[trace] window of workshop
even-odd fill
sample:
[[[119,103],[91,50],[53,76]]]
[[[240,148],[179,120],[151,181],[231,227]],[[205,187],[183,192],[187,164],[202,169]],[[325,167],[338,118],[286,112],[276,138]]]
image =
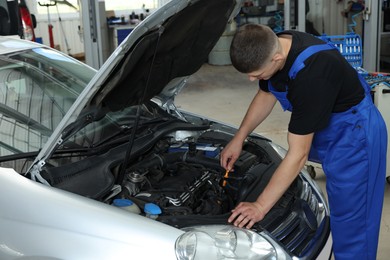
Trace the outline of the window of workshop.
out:
[[[110,1],[105,1],[105,4],[106,10],[140,10],[144,8],[147,9],[153,9],[157,8],[158,1],[154,0],[134,0],[130,1],[116,0],[108,0]]]
[[[149,9],[149,10],[157,8],[161,4],[162,0],[133,0],[129,1],[117,0],[105,0],[105,6],[106,10],[131,11],[136,10]],[[43,0],[39,1],[38,0],[37,9],[38,14],[47,14],[48,9],[46,5],[50,5],[56,3],[58,3],[54,6],[50,6],[49,12],[56,14],[58,9],[58,13],[73,13],[80,9],[79,6],[79,0],[56,1]]]
[[[78,0],[57,1],[39,0],[41,1],[37,1],[36,7],[38,15],[44,15],[48,13],[48,10],[50,14],[64,13],[73,13],[78,12],[79,8]]]

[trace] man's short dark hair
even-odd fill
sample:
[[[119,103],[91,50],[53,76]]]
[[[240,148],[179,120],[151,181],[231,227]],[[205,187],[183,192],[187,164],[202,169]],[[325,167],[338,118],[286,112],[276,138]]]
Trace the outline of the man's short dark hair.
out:
[[[278,47],[278,42],[276,34],[267,26],[256,24],[246,24],[238,29],[233,38],[230,49],[230,55],[233,66],[242,73],[250,73],[259,69],[267,62],[276,51]]]

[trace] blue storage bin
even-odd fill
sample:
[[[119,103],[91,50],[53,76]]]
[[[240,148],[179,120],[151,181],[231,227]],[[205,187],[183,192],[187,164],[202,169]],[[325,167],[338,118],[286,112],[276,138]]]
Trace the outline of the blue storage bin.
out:
[[[333,36],[323,35],[317,37],[327,42],[334,44],[339,51],[344,57],[354,68],[358,68],[362,66],[363,61],[362,56],[362,43],[361,38],[358,34],[354,33],[348,33],[345,35],[337,35]]]

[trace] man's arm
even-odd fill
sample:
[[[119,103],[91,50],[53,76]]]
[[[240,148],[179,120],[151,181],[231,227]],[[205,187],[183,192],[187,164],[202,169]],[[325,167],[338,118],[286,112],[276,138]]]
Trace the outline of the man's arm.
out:
[[[228,222],[232,222],[235,226],[251,228],[255,223],[263,219],[264,217],[281,197],[295,179],[307,161],[310,150],[313,137],[313,133],[306,135],[299,135],[288,133],[288,139],[289,149],[286,156],[282,161],[278,168],[277,168],[270,181],[255,202],[251,203],[247,202],[242,202],[232,211],[232,215],[229,217]]]
[[[262,91],[261,88],[253,99],[240,126],[238,131],[235,135],[233,139],[229,143],[223,150],[221,154],[220,162],[222,167],[226,169],[231,170],[235,161],[237,160],[240,154],[243,143],[247,136],[269,115],[273,108],[276,102],[276,99],[272,93]]]

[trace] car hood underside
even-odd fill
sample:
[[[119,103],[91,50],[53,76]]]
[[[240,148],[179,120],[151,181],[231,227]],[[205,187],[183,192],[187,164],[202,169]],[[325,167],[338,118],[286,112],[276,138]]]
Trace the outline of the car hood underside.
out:
[[[100,90],[93,98],[90,104],[94,106],[101,106],[111,111],[116,111],[128,106],[140,104],[159,94],[172,79],[190,75],[196,72],[207,59],[208,55],[223,32],[236,4],[235,0],[220,0],[216,1],[200,0],[195,2],[189,2],[188,6],[165,21],[161,25],[150,29],[137,39],[115,69],[110,75]]]

